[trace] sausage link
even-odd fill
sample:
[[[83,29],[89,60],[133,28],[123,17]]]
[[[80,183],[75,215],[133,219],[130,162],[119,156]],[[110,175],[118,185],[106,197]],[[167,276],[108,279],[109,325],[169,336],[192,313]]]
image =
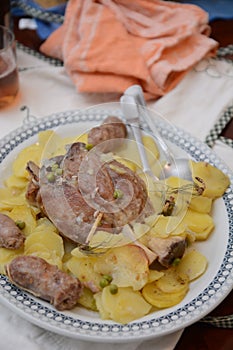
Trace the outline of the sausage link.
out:
[[[47,263],[44,259],[33,256],[18,256],[9,263],[6,267],[6,273],[11,281],[18,286],[45,300],[50,302],[56,309],[61,310],[71,309],[76,305],[82,290],[82,285],[78,279],[58,269],[57,266]]]
[[[25,237],[21,231],[16,225],[13,219],[4,214],[0,213],[0,247],[11,249],[18,249],[22,247],[25,239]]]
[[[101,150],[105,152],[111,151],[111,147],[114,147],[113,148],[117,145],[116,141],[113,145],[110,141],[110,140],[114,140],[124,138],[127,136],[127,130],[125,125],[118,117],[112,116],[110,116],[104,120],[103,124],[97,127],[92,128],[89,133],[88,136],[88,144],[90,144],[94,146],[99,145],[103,143]]]

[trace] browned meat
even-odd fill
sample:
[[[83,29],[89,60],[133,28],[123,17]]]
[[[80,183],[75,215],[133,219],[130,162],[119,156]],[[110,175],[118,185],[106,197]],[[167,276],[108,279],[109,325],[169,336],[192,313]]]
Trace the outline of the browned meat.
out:
[[[94,224],[99,226],[95,229],[103,229],[113,232],[117,232],[126,224],[150,214],[153,206],[149,203],[145,184],[137,175],[128,168],[116,161],[106,160],[103,153],[115,147],[120,139],[125,138],[127,134],[126,125],[118,118],[110,115],[101,126],[91,129],[88,136],[88,143],[94,146],[91,150],[83,143],[76,142],[70,146],[65,156],[49,159],[40,170],[38,176],[38,169],[33,162],[29,162],[27,168],[31,176],[31,180],[28,187],[26,197],[30,203],[39,207],[44,214],[48,216],[61,233],[64,236],[78,243],[84,244]]]
[[[101,144],[101,148],[100,148],[102,152],[106,152],[110,151],[114,148],[119,144],[116,139],[121,139],[126,137],[127,136],[127,132],[125,124],[117,117],[113,116],[109,116],[109,117],[105,119],[102,125],[95,127],[91,129],[88,135],[88,144],[90,144],[94,146],[99,145]],[[112,140],[116,140],[113,143]]]
[[[22,247],[25,239],[25,237],[21,230],[17,227],[15,223],[11,218],[4,214],[0,213],[0,247],[2,247],[10,249],[18,249]]]
[[[30,177],[25,197],[27,197],[26,198],[30,204],[41,209],[42,214],[46,215],[47,217],[47,214],[42,201],[40,189],[41,184],[40,183],[41,170],[38,165],[36,165],[33,161],[29,161],[27,164],[26,170],[28,171]],[[63,159],[63,156],[57,156],[48,161],[49,165],[49,169],[51,169],[51,165],[56,163],[56,164],[60,165]]]
[[[18,286],[30,292],[36,296],[48,301],[59,310],[71,309],[76,305],[82,290],[81,282],[76,278],[60,270],[55,266],[48,263],[43,259],[33,256],[19,256],[12,260],[10,264],[6,268],[6,272],[10,280]]]
[[[174,237],[165,238],[153,237],[149,239],[148,243],[148,247],[159,256],[158,257],[157,259],[160,264],[166,267],[172,266],[171,265],[176,258],[182,258],[183,255],[185,251],[186,245],[186,239],[182,237],[178,236],[172,236]]]
[[[147,204],[149,201],[147,193],[146,186],[142,179],[136,174],[128,168],[122,164],[114,160],[106,164],[106,167],[111,178],[113,182],[115,191],[120,194],[111,205],[109,212],[104,215],[107,221],[112,223],[114,227],[121,227],[130,222],[138,219],[142,215],[145,208],[149,209],[148,208]],[[143,214],[149,215],[148,212]]]
[[[37,183],[39,180],[39,172],[40,168],[32,161],[30,161],[27,163],[27,167],[26,168],[29,173],[35,180]]]
[[[40,194],[43,206],[43,211],[48,216],[64,237],[66,237],[77,243],[84,244],[90,231],[94,224],[99,213],[102,213],[101,221],[98,224],[97,230],[102,229],[117,233],[125,224],[143,217],[150,214],[152,207],[148,205],[148,198],[145,184],[133,171],[116,161],[105,162],[102,158],[103,154],[94,148],[90,151],[86,150],[85,144],[81,143],[73,143],[62,161],[56,165],[63,168],[59,175],[55,174],[52,170],[53,159],[48,160],[45,165],[41,168],[40,175]],[[150,213],[147,211],[150,207]]]
[[[67,179],[71,179],[71,178],[75,179],[75,175],[77,180],[77,178],[80,166],[81,163],[86,156],[88,152],[87,148],[85,143],[77,142],[71,145],[68,150],[62,162],[61,166],[63,170],[63,177]]]
[[[88,193],[91,197],[97,186],[99,195],[103,198],[107,200],[113,200],[113,196],[114,188],[110,177],[103,164],[100,159],[101,155],[98,150],[93,150],[90,152],[88,152],[84,143],[77,142],[71,145],[67,153],[64,158],[62,165],[63,173],[63,177],[67,180],[72,180],[72,183],[79,187],[83,196]]]
[[[94,205],[90,205],[90,201],[94,203],[92,198],[94,189],[98,186],[98,198],[103,200],[113,199],[114,188],[110,177],[106,170],[101,167],[95,179],[95,174],[89,171],[91,167],[95,169],[98,165],[100,160],[93,157],[87,157],[91,160],[86,165],[85,161],[88,152],[83,143],[73,143],[69,149],[62,162],[57,164],[63,169],[61,175],[56,175],[52,182],[50,179],[50,175],[55,173],[52,170],[52,164],[54,164],[54,158],[46,161],[46,165],[41,168],[40,175],[40,192],[43,205],[43,211],[50,219],[59,230],[62,235],[77,243],[84,244],[89,233],[96,219],[96,214],[101,204],[97,199]],[[79,168],[82,163],[82,172]],[[80,190],[80,184],[82,184],[82,190]]]
[[[33,161],[29,161],[27,164],[26,170],[27,170],[30,176],[30,177],[26,193],[26,197],[30,204],[37,206],[39,202],[39,173],[40,169]]]
[[[104,213],[102,221],[105,221],[113,227],[120,227],[137,218],[143,210],[148,199],[145,183],[141,179],[140,177],[128,168],[115,160],[106,162],[102,159],[102,153],[94,149],[86,153],[86,157],[83,157],[83,151],[81,154],[82,162],[78,159],[79,152],[76,152],[76,156],[74,156],[72,151],[72,157],[70,161],[69,151],[64,162],[64,174],[67,174],[66,166],[68,166],[70,172],[69,175],[70,177],[75,167],[75,174],[78,174],[78,181],[77,185],[85,200],[91,208]],[[78,143],[72,144],[72,149],[79,151]],[[122,194],[117,197],[116,193]],[[76,167],[74,165],[76,159]],[[68,164],[72,162],[71,166]]]
[[[77,243],[84,244],[88,233],[90,230],[95,220],[94,217],[95,210],[87,205],[77,187],[68,184],[64,182],[60,185],[45,183],[41,183],[41,196],[46,214],[53,223],[58,229],[60,231],[61,235]]]

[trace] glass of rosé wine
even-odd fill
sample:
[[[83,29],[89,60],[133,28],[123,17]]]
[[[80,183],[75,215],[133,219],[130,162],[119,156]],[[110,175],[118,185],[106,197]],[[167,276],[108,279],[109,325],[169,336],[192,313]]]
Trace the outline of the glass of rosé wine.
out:
[[[13,32],[6,27],[0,25],[0,108],[5,106],[12,102],[17,94],[19,87],[19,82],[17,66],[16,60],[15,49],[15,40]]]

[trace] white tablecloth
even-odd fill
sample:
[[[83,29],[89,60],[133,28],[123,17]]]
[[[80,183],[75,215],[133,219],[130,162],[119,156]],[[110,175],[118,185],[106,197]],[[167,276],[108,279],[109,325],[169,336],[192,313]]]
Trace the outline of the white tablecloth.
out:
[[[182,82],[171,92],[156,102],[149,102],[149,107],[154,108],[163,114],[165,118],[186,130],[203,141],[208,133],[220,116],[226,106],[232,104],[233,94],[233,66],[222,61],[204,61],[184,78]],[[18,63],[20,70],[20,92],[12,105],[0,110],[0,138],[21,125],[26,113],[20,110],[22,106],[28,106],[31,114],[39,118],[57,112],[81,108],[107,102],[117,101],[118,96],[111,94],[78,94],[72,84],[63,67],[55,67],[18,49]],[[182,331],[157,339],[140,342],[124,344],[100,344],[71,339],[50,332],[31,324],[0,304],[0,341],[1,349],[8,350],[22,349],[27,350],[89,350],[94,346],[96,350],[115,350],[120,346],[122,350],[173,350],[182,332]],[[218,141],[214,147],[219,156],[233,169],[233,149]]]

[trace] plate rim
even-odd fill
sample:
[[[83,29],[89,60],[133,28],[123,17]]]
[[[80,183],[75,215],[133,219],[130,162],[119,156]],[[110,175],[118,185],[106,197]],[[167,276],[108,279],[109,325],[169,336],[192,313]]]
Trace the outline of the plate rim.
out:
[[[82,340],[104,342],[121,342],[155,338],[175,332],[196,322],[206,315],[222,302],[231,291],[233,284],[233,239],[230,235],[231,232],[233,237],[233,221],[230,222],[230,213],[233,214],[233,207],[226,207],[229,224],[229,234],[227,248],[232,240],[231,247],[232,251],[228,263],[229,267],[226,271],[230,272],[219,287],[213,290],[215,296],[217,293],[217,300],[208,306],[208,300],[214,297],[210,295],[205,304],[206,308],[202,310],[201,315],[191,315],[195,307],[191,310],[185,311],[185,305],[175,310],[180,313],[182,321],[188,313],[190,317],[183,322],[175,322],[181,319],[170,313],[160,317],[160,324],[155,317],[145,321],[134,321],[126,325],[121,325],[115,322],[110,323],[103,321],[100,326],[96,320],[93,321],[92,332],[89,328],[89,322],[81,320],[75,329],[70,330],[70,323],[65,324],[65,320],[61,323],[63,317],[57,316],[59,320],[48,317],[44,318],[42,313],[40,318],[34,316],[39,313],[34,309],[27,309],[27,305],[31,305],[27,298],[34,300],[32,296],[9,283],[6,276],[0,275],[0,301],[29,321],[41,327],[66,336]],[[117,109],[116,111],[101,108],[89,109],[83,110],[71,110],[55,113],[40,119],[34,118],[29,118],[25,120],[24,124],[11,132],[0,140],[0,164],[12,150],[41,131],[72,123],[85,122],[99,122],[110,113],[120,116],[124,119],[121,112]],[[226,197],[233,198],[233,193],[232,185],[233,183],[233,173],[225,163],[205,144],[187,132],[165,120],[160,120],[157,126],[162,135],[166,140],[170,141],[182,149],[195,158],[200,158],[204,155],[204,161],[208,159],[208,162],[215,165],[230,176],[231,184],[223,198],[226,205]],[[49,310],[47,314],[63,314],[49,306],[44,307],[42,303],[42,310],[45,308]],[[15,297],[15,293],[24,295],[23,299],[23,303]],[[215,275],[215,278],[222,270],[223,261]],[[209,289],[206,287],[193,301]],[[148,127],[146,121],[141,127]],[[169,323],[167,319],[169,315],[172,319]],[[200,148],[203,153],[198,154]],[[23,305],[24,303],[24,309],[19,308]],[[214,280],[212,280],[208,287],[212,284]],[[226,259],[226,252],[223,259]],[[68,322],[72,318],[68,317]],[[100,329],[94,325],[99,325]],[[47,320],[54,321],[50,323]],[[158,334],[155,331],[160,330]],[[219,289],[221,286],[221,294]]]

